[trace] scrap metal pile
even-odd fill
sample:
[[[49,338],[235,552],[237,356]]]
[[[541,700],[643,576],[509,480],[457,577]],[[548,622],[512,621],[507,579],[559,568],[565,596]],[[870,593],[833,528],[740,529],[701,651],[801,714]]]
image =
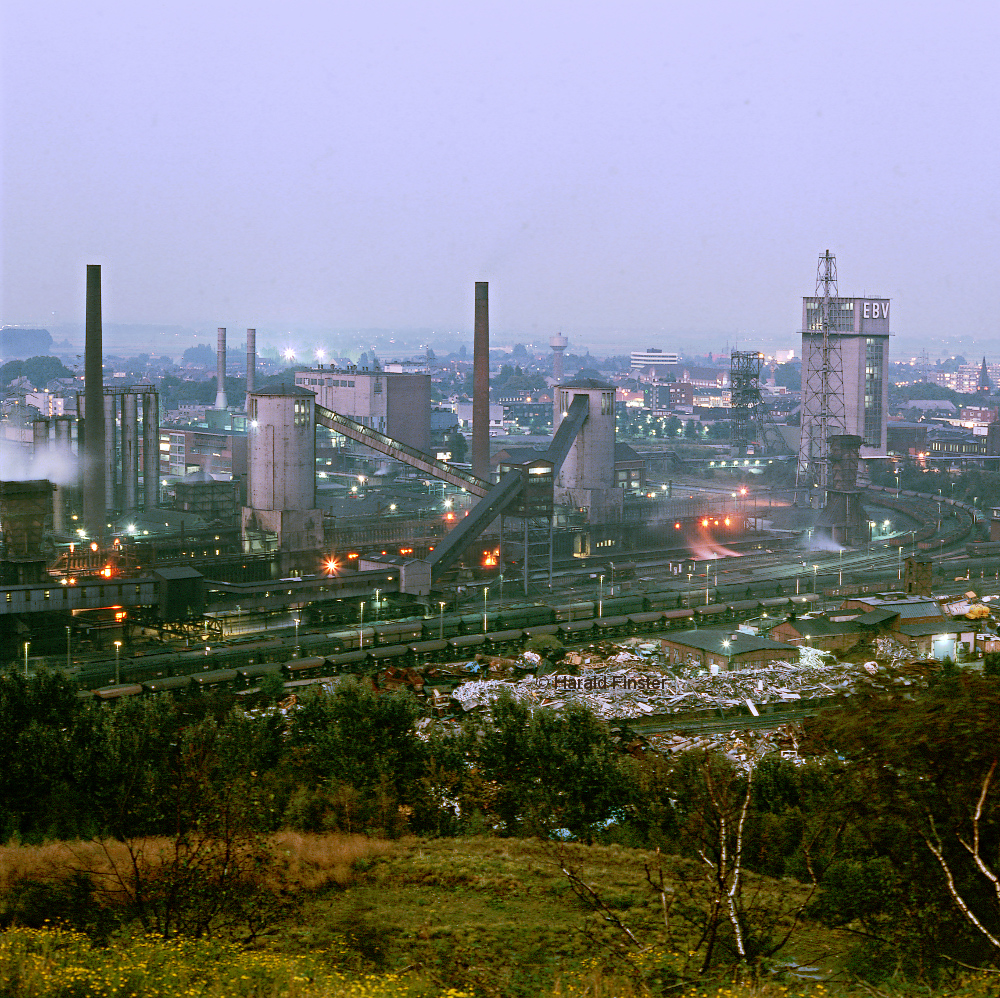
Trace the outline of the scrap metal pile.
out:
[[[848,694],[871,677],[861,665],[826,663],[827,653],[803,647],[799,663],[771,662],[765,668],[709,674],[700,669],[667,667],[656,642],[633,642],[624,644],[603,643],[586,652],[568,654],[555,672],[546,670],[532,654],[508,659],[482,656],[476,662],[416,670],[388,670],[377,679],[381,688],[405,686],[425,695],[438,716],[486,708],[495,699],[504,694],[531,707],[559,710],[569,703],[582,704],[603,719],[628,719],[721,709],[745,708],[754,715],[760,706]]]

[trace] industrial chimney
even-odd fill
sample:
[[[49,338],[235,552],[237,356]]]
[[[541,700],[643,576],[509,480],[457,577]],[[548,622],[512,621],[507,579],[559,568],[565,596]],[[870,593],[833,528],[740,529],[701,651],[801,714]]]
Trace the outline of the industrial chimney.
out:
[[[85,368],[85,427],[83,479],[84,485],[84,518],[87,532],[91,538],[101,539],[106,531],[105,484],[105,438],[102,327],[101,265],[88,265],[86,289]]]
[[[488,480],[490,475],[489,414],[489,337],[488,282],[475,282],[474,354],[472,461],[472,473],[479,478]]]
[[[228,406],[225,391],[226,351],[226,327],[219,327],[217,333],[217,394],[214,409],[219,410],[227,410]]]
[[[561,383],[564,375],[563,368],[563,352],[566,348],[568,344],[568,339],[560,333],[550,338],[550,346],[553,352],[553,376],[557,384]]]
[[[246,388],[247,400],[249,404],[249,396],[254,390],[256,359],[255,336],[255,329],[248,327],[246,335]]]

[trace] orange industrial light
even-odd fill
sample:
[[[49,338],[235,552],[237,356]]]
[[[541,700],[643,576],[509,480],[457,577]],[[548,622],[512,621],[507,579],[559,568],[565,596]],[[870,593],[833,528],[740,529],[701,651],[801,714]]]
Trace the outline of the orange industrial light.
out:
[[[726,517],[724,521],[724,525],[729,526],[731,523],[730,517]]]
[[[707,527],[709,523],[708,519],[704,518],[701,522],[703,527]]]
[[[681,528],[681,524],[678,522],[677,521],[674,525],[675,529],[679,529]]]

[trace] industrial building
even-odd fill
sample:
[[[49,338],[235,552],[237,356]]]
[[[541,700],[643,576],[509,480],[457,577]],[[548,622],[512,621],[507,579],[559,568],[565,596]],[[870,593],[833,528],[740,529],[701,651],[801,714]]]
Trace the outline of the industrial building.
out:
[[[828,252],[820,257],[815,295],[802,298],[802,399],[798,473],[801,481],[818,484],[821,489],[827,487],[829,436],[848,435],[861,437],[861,460],[887,456],[888,375],[890,323],[890,299],[841,297],[838,292],[835,256]]]
[[[429,374],[388,372],[383,370],[351,367],[344,369],[322,367],[300,371],[295,374],[295,385],[314,392],[318,404],[419,450],[429,452],[431,448],[431,380]]]

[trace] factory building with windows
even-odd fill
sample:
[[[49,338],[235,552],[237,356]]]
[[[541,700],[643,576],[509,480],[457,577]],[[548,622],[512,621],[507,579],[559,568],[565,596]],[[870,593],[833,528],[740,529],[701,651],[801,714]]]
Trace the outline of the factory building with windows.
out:
[[[315,393],[315,400],[318,405],[347,417],[424,452],[431,451],[430,415],[431,411],[431,380],[429,374],[417,373],[389,372],[379,369],[349,367],[344,369],[320,368],[300,371],[295,374],[295,385]]]

